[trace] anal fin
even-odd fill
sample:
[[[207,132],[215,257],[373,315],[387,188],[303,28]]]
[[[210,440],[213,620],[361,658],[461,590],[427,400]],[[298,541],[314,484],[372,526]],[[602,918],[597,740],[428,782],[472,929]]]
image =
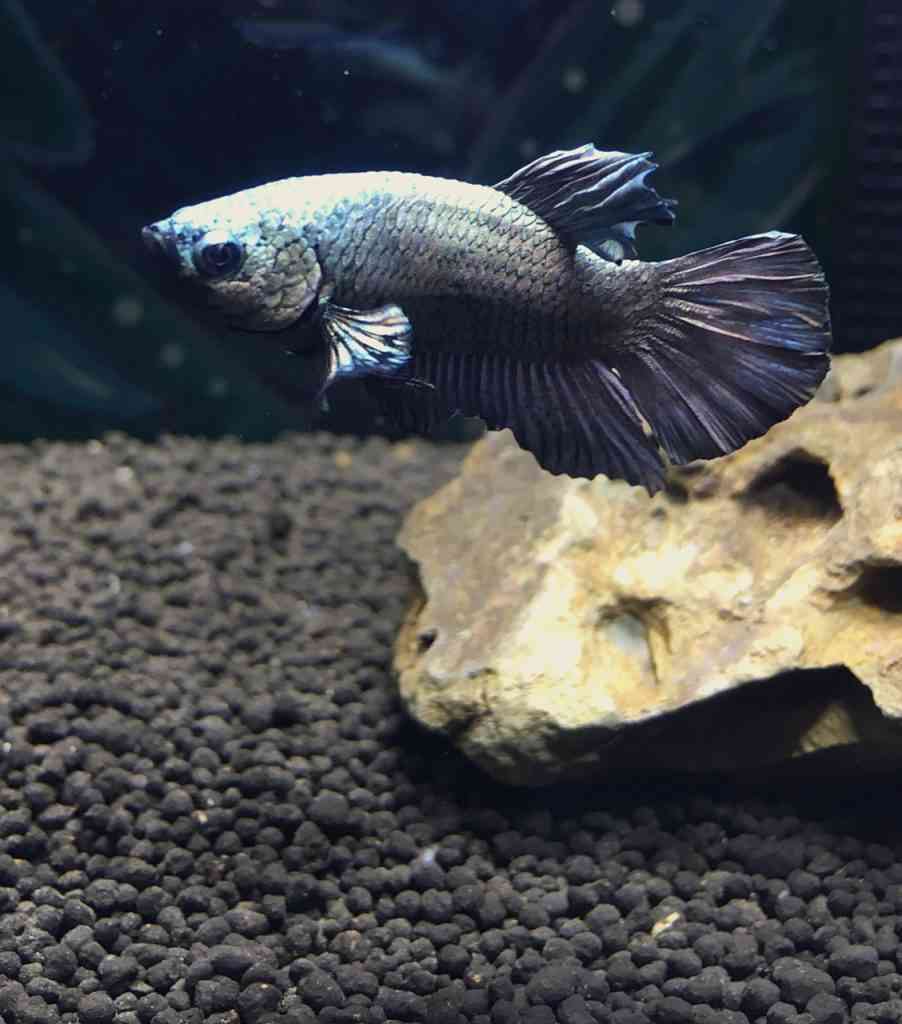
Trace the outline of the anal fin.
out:
[[[564,239],[572,245],[584,244],[606,259],[616,262],[636,256],[635,233],[638,223],[671,224],[675,218],[676,200],[663,198],[645,180],[657,167],[649,153],[634,154],[601,151],[588,144],[577,149],[556,151],[536,159],[493,187],[526,206],[543,219]]]
[[[502,354],[473,352],[429,353],[428,375],[450,407],[483,419],[489,429],[510,428],[519,444],[533,454],[540,465],[550,473],[590,478],[600,474],[645,486],[652,494],[663,486],[665,468],[655,440],[646,434],[642,418],[625,386],[611,368],[595,358],[569,362],[553,360],[527,362]]]
[[[366,388],[376,401],[385,417],[403,431],[427,435],[433,432],[452,417],[454,410],[449,408],[432,384],[415,377],[371,377],[366,380]]]

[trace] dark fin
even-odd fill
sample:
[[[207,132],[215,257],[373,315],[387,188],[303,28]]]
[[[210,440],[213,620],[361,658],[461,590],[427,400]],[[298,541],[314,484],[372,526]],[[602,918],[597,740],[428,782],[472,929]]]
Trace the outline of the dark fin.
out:
[[[661,292],[651,315],[636,326],[636,333],[609,357],[667,455],[677,464],[726,454],[761,435],[810,399],[829,369],[830,328],[827,285],[817,259],[800,236],[771,231],[733,241],[654,265]]]
[[[429,435],[453,416],[454,410],[448,407],[433,384],[414,377],[371,377],[366,380],[367,389],[377,402],[383,415],[403,431]]]
[[[412,327],[401,307],[391,304],[370,310],[356,310],[328,304],[323,311],[323,326],[330,350],[330,359],[324,388],[340,377],[356,377],[374,375],[392,375],[403,371],[410,360],[410,348],[412,341]]]
[[[431,383],[413,376],[405,376],[402,375],[386,378],[383,382],[388,389],[405,390],[412,389],[417,391],[432,392],[436,391],[435,386]]]
[[[652,494],[662,486],[665,468],[654,440],[647,435],[636,407],[614,372],[598,360],[567,363],[552,361],[527,363],[499,353],[442,353],[418,355],[418,361],[450,407],[483,419],[489,429],[511,428],[519,444],[533,454],[541,466],[552,473],[591,478],[599,474],[645,486]]]
[[[531,162],[494,187],[526,206],[543,219],[570,245],[584,244],[605,258],[615,262],[636,256],[635,231],[639,223],[671,224],[675,218],[676,200],[661,198],[645,179],[658,166],[649,159],[652,153],[632,154],[601,151],[588,144],[575,150],[556,151]]]

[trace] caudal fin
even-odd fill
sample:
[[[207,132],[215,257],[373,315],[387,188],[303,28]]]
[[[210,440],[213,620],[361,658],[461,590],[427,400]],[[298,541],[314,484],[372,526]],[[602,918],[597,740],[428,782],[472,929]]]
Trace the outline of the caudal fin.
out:
[[[800,236],[772,231],[736,240],[655,265],[661,296],[624,346],[617,349],[610,361],[663,450],[675,464],[725,455],[765,432],[811,398],[829,368],[830,328],[827,285],[815,255]]]

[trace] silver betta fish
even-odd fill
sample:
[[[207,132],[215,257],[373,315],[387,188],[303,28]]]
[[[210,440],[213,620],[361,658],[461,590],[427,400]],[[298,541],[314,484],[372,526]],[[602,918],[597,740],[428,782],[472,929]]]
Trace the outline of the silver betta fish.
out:
[[[326,365],[321,392],[339,377],[363,377],[387,414],[408,429],[427,431],[457,412],[482,418],[490,429],[508,428],[547,471],[585,477],[603,474],[659,490],[668,460],[677,464],[727,454],[784,419],[811,397],[829,367],[830,331],[826,284],[817,260],[801,236],[775,232],[753,235],[657,264],[636,259],[636,225],[673,222],[675,201],[661,198],[645,179],[656,167],[648,154],[607,153],[590,145],[538,158],[493,187],[398,172],[326,174],[277,181],[185,208],[143,230],[147,244],[166,255],[182,277],[201,287],[235,328],[278,333],[287,350],[319,349]]]

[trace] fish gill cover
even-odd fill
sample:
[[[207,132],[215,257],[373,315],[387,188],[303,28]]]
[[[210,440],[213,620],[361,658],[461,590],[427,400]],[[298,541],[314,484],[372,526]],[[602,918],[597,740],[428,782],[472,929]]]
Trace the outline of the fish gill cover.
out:
[[[14,227],[3,261],[3,309],[14,326],[0,396],[5,436],[87,436],[113,426],[147,437],[166,430],[263,438],[311,423],[301,365],[288,376],[280,353],[212,330],[161,281],[152,277],[134,236],[151,212],[282,176],[330,170],[396,168],[487,182],[500,179],[535,154],[587,141],[634,151],[656,150],[663,189],[681,199],[679,237],[648,239],[647,256],[657,259],[744,233],[781,226],[803,231],[830,268],[842,216],[830,210],[833,185],[827,175],[843,134],[833,130],[851,15],[837,6],[776,0],[754,5],[725,5],[713,0],[620,0],[612,4],[534,0],[471,7],[448,0],[425,9],[409,1],[321,3],[314,0],[264,4],[44,5],[26,10],[14,0],[3,0],[0,52],[17,85],[0,106],[0,166],[6,222]],[[382,430],[361,390],[349,384],[332,399],[333,412],[319,423],[337,429]]]

